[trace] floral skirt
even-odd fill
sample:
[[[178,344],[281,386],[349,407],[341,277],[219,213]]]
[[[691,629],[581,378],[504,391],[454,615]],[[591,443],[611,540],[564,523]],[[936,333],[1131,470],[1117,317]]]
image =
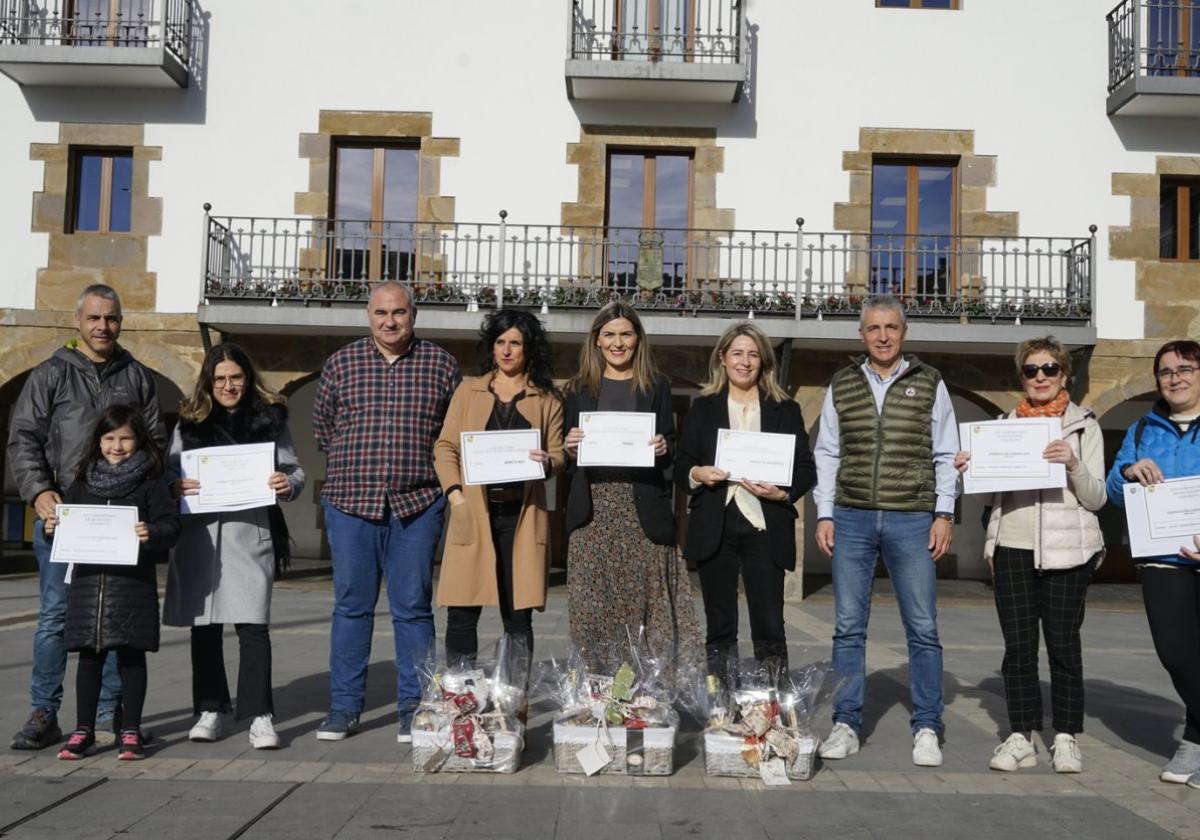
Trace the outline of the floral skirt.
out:
[[[629,482],[599,482],[591,483],[593,513],[591,521],[570,535],[568,554],[568,604],[572,642],[582,650],[587,667],[602,673],[611,673],[627,658],[631,640],[637,641],[641,633],[651,654],[665,660],[671,680],[676,669],[703,667],[703,644],[685,561],[675,547],[655,544],[646,536],[639,521]]]

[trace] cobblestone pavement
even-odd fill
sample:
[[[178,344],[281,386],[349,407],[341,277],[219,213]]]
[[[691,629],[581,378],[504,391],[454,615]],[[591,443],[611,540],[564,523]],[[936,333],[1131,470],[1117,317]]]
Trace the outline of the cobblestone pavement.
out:
[[[1002,649],[993,608],[981,584],[944,583],[939,620],[945,652],[946,735],[944,767],[924,770],[911,766],[905,646],[895,605],[881,580],[871,627],[864,750],[848,760],[827,764],[813,781],[770,790],[757,781],[705,777],[695,725],[680,734],[675,775],[665,778],[569,777],[556,774],[550,754],[549,703],[535,702],[523,770],[513,775],[423,775],[412,772],[408,746],[396,745],[391,634],[385,611],[379,612],[363,732],[341,743],[318,742],[313,735],[327,704],[329,585],[324,578],[281,582],[273,606],[277,724],[285,748],[269,753],[250,749],[243,725],[226,718],[226,737],[214,744],[192,744],[185,737],[192,722],[187,632],[165,627],[162,650],[151,658],[147,722],[156,736],[144,762],[118,763],[110,748],[78,763],[57,762],[52,753],[0,752],[0,837],[289,838],[620,838],[907,838],[1200,838],[1200,791],[1156,781],[1158,769],[1175,748],[1183,712],[1152,650],[1144,617],[1130,588],[1095,587],[1084,629],[1088,716],[1080,743],[1086,772],[1075,776],[1054,775],[1042,746],[1037,767],[1012,774],[990,772],[986,763],[1005,725],[998,669]],[[16,731],[25,715],[36,581],[29,576],[0,577],[0,736]],[[828,658],[833,605],[821,594],[786,609],[793,663]],[[539,656],[560,650],[568,641],[564,590],[555,587],[548,611],[535,617]],[[64,726],[73,724],[73,661],[63,713]],[[225,643],[231,677],[236,671],[236,642],[230,630]],[[499,622],[486,614],[481,637],[495,636]]]

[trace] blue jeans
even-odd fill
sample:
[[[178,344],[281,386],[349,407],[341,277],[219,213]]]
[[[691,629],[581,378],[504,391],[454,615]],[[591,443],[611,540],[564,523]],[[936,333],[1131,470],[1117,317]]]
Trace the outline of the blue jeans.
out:
[[[330,663],[330,709],[357,714],[363,712],[375,610],[381,583],[384,579],[394,636],[398,707],[403,711],[417,706],[422,692],[416,667],[433,649],[435,635],[432,605],[432,585],[434,553],[442,531],[445,500],[440,496],[429,508],[402,519],[388,514],[383,520],[371,520],[344,513],[326,502],[322,503],[333,565],[334,607],[332,617]]]
[[[61,706],[67,659],[67,652],[64,637],[69,585],[64,581],[68,564],[50,563],[51,545],[44,535],[43,520],[35,519],[33,531],[33,547],[39,570],[39,589],[40,599],[38,620],[33,639],[33,662],[30,692],[31,707],[49,709],[57,712]],[[104,665],[98,712],[98,719],[111,718],[113,710],[119,701],[121,685],[116,665],[116,657],[110,653]]]
[[[865,691],[865,662],[866,634],[877,557],[882,556],[894,587],[908,646],[912,708],[911,725],[913,733],[924,727],[942,734],[943,693],[943,656],[937,628],[935,567],[928,546],[933,514],[836,507],[834,513],[835,543],[832,564],[836,616],[832,655],[833,670],[846,680],[835,698],[833,719],[860,731]]]

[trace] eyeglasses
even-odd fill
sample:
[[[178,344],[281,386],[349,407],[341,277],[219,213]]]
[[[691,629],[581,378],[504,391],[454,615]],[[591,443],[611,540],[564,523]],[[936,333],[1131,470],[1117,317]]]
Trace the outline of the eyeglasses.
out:
[[[1055,378],[1061,373],[1061,366],[1057,363],[1046,363],[1041,365],[1029,364],[1021,366],[1021,374],[1026,379],[1035,379],[1039,371],[1043,373],[1048,378]]]
[[[1184,380],[1192,380],[1198,369],[1194,366],[1180,366],[1176,368],[1165,368],[1161,369],[1156,372],[1156,378],[1160,381],[1167,382],[1176,376]]]
[[[245,374],[238,374],[230,376],[219,376],[213,378],[213,387],[219,389],[227,386],[235,388],[240,388],[245,385],[246,379]]]

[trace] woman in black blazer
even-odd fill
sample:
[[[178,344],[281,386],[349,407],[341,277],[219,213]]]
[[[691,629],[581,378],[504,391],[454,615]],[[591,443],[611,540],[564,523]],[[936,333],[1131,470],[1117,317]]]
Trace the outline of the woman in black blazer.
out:
[[[785,572],[795,569],[795,504],[816,482],[816,470],[799,406],[777,383],[775,355],[764,332],[750,323],[738,323],[725,330],[710,358],[709,380],[684,419],[675,473],[676,484],[690,495],[685,557],[698,565],[707,622],[706,645],[709,673],[728,681],[728,666],[735,660],[738,635],[737,581],[740,568],[747,599],[755,659],[787,668],[787,651],[783,613]],[[714,466],[718,429],[728,429],[796,435],[792,485],[783,487],[751,481],[728,482],[728,473]]]
[[[699,630],[685,563],[677,554],[671,476],[675,440],[670,381],[655,370],[648,340],[635,310],[620,300],[601,308],[580,351],[578,372],[565,385],[564,424],[568,487],[564,526],[568,536],[568,604],[572,641],[582,649],[588,668],[610,672],[628,657],[629,641],[642,627],[652,653],[688,666],[699,666],[702,658]],[[655,465],[641,468],[579,467],[576,460],[584,433],[579,426],[581,411],[635,411],[655,414]]]

